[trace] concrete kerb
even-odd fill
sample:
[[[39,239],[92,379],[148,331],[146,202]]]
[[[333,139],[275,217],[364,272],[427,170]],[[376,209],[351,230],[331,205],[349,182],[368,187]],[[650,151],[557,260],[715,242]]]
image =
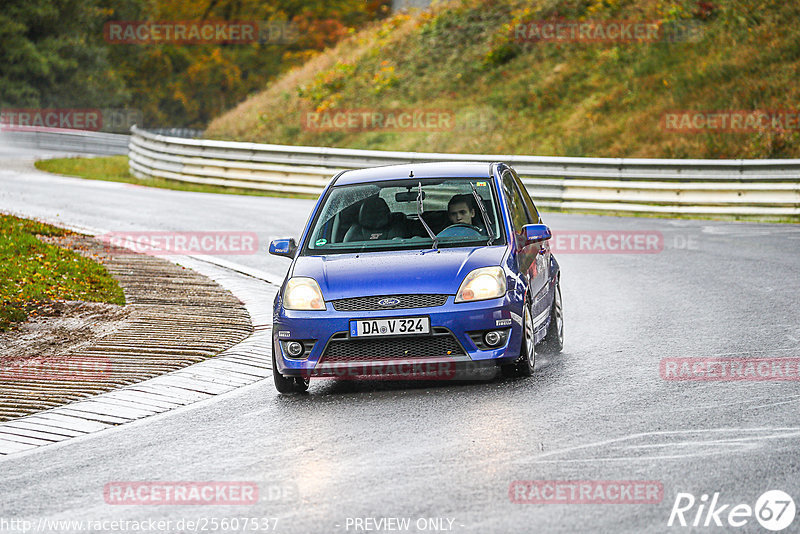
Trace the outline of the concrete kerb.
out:
[[[270,318],[272,301],[280,283],[280,278],[263,271],[207,256],[168,256],[169,260],[206,276],[230,292],[242,302],[253,322],[254,331],[249,337],[212,358],[163,375],[89,398],[8,421],[0,424],[0,457],[36,450],[40,447],[70,441],[118,426],[161,415],[199,403],[211,402],[216,398],[256,384],[271,375],[271,324],[258,324],[253,318]],[[96,236],[106,233],[100,229],[64,224],[60,221],[44,221],[79,233]]]

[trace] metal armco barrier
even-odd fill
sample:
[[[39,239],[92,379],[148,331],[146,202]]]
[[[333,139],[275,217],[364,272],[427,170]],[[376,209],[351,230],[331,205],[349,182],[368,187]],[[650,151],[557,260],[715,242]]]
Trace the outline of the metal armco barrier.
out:
[[[8,145],[42,149],[71,153],[79,153],[107,155],[122,155],[127,153],[130,136],[125,134],[117,134],[101,132],[53,128],[15,126],[0,129],[0,142]]]
[[[178,138],[153,134],[134,127],[130,141],[130,170],[139,178],[156,177],[194,183],[289,193],[319,194],[334,174],[341,170],[403,163],[448,161],[507,162],[517,170],[537,204],[544,208],[565,210],[644,213],[669,215],[730,216],[789,219],[800,216],[800,160],[688,160],[554,157],[511,155],[482,155],[402,152],[276,145]]]

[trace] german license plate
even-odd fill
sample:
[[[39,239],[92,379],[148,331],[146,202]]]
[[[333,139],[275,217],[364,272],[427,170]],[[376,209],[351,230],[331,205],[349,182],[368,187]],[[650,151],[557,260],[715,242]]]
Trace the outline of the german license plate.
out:
[[[354,320],[350,321],[350,337],[356,337],[379,336],[426,334],[430,332],[429,317],[400,317],[402,318],[378,319],[370,319]]]

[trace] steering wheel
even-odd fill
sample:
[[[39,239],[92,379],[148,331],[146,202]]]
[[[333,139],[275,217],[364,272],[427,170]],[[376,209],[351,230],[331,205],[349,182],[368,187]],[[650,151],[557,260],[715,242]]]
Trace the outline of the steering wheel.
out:
[[[480,235],[484,235],[482,229],[477,226],[465,223],[457,223],[450,225],[445,228],[436,235],[441,236],[446,232],[451,229],[458,228],[464,228],[472,230],[476,232]]]

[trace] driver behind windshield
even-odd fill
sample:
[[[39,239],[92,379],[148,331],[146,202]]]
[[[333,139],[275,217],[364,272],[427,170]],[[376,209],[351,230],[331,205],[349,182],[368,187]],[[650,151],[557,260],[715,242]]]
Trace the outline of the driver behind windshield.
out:
[[[475,216],[475,210],[473,206],[473,199],[470,195],[462,194],[457,194],[452,197],[448,203],[448,214],[451,224],[464,224],[473,225],[473,219]]]

